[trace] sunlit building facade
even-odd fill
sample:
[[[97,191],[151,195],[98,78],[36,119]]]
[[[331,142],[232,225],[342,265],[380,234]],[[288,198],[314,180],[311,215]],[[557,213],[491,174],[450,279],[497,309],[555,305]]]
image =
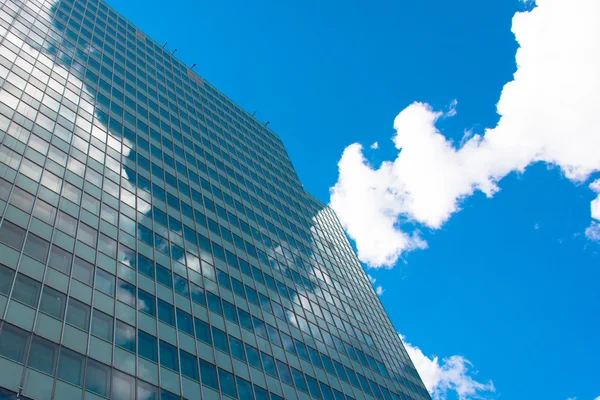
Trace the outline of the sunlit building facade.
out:
[[[322,400],[375,399],[429,399],[427,392],[333,212],[305,192],[278,137],[103,2],[95,0],[0,0],[0,399],[242,399],[313,399]]]

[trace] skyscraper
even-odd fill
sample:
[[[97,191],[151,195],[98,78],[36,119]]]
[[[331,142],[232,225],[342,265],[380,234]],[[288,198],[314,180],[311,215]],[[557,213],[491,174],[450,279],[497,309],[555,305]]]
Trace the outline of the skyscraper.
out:
[[[332,210],[305,192],[278,137],[103,2],[96,0],[0,0],[0,398],[65,399],[289,399],[426,399],[430,398]]]

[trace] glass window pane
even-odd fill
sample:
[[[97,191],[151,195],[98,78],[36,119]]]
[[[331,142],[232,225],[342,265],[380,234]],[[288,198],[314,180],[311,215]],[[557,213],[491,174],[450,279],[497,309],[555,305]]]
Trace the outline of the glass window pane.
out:
[[[158,264],[156,266],[156,277],[158,282],[170,288],[172,287],[172,276],[171,271],[164,267]]]
[[[68,305],[66,322],[67,322],[83,330],[87,331],[89,327],[90,313],[90,307],[85,304],[78,301],[70,297]]]
[[[334,393],[335,400],[346,400],[347,398],[343,393],[335,389],[333,389]]]
[[[182,374],[190,378],[195,380],[199,380],[198,371],[198,361],[196,357],[184,351],[180,350],[181,370]]]
[[[189,297],[188,280],[176,274],[173,275],[174,279],[174,288],[176,292],[186,297]]]
[[[0,200],[8,201],[9,194],[12,188],[12,184],[4,179],[0,178]],[[1,160],[2,156],[0,156]]]
[[[125,281],[118,278],[117,295],[117,299],[134,308],[136,304],[136,288],[132,285]]]
[[[5,219],[0,227],[0,242],[4,243],[18,250],[22,248],[25,236],[25,230],[22,228],[6,220]]]
[[[167,391],[163,389],[161,391],[161,400],[180,400],[181,398],[177,395],[173,393]]]
[[[267,390],[262,388],[262,387],[256,385],[252,385],[254,386],[254,391],[256,400],[269,400],[269,394]]]
[[[93,309],[92,324],[92,334],[93,334],[110,342],[112,342],[113,334],[113,318],[109,315],[99,311],[97,309]]]
[[[260,360],[260,356],[258,350],[252,346],[245,344],[245,347],[248,360],[248,363],[252,366],[260,370],[262,370],[262,366]]]
[[[218,283],[222,286],[230,290],[231,290],[231,283],[230,278],[228,274],[220,270],[217,270],[217,275]]]
[[[175,326],[175,319],[173,306],[157,298],[158,302],[158,315],[160,320],[170,325]]]
[[[192,336],[194,335],[192,317],[191,315],[177,308],[176,310],[177,316],[177,322],[178,328],[182,331],[187,333]]]
[[[330,358],[327,356],[323,354],[321,354],[321,357],[326,371],[335,376],[336,374],[333,364]]]
[[[232,279],[232,284],[234,292],[240,296],[245,299],[246,297],[244,286],[242,282],[234,278],[230,278]]]
[[[252,332],[254,331],[251,315],[247,312],[239,308],[237,309],[238,313],[240,324],[242,327]]]
[[[16,280],[11,297],[31,307],[37,307],[41,287],[40,283],[22,274],[18,274]]]
[[[264,371],[269,374],[274,376],[277,377],[277,373],[274,360],[271,356],[263,352],[261,352],[261,358],[263,363]]]
[[[236,324],[238,324],[238,321],[236,307],[232,304],[224,300],[222,302],[225,317],[230,320]]]
[[[33,336],[31,347],[29,354],[28,366],[31,368],[36,369],[50,375],[54,375],[55,371],[58,352],[58,345],[49,341],[36,336]]]
[[[194,320],[196,332],[196,337],[200,340],[212,345],[212,339],[210,325],[207,323],[199,319],[195,318]]]
[[[30,233],[27,238],[23,251],[25,254],[43,263],[45,263],[47,259],[50,245],[50,243],[42,238]]]
[[[3,294],[8,295],[12,286],[12,282],[15,274],[15,271],[5,266],[0,264],[0,293]]]
[[[227,334],[219,329],[218,329],[213,326],[212,328],[212,332],[214,344],[215,348],[220,350],[228,354],[229,354],[229,346],[227,338]]]
[[[338,373],[338,376],[344,380],[349,380],[352,385],[358,388],[360,388],[360,384],[357,377],[355,372],[351,369],[347,367],[345,367],[340,363],[334,360],[334,366],[335,366]],[[341,367],[341,372],[338,366],[339,364]],[[347,372],[347,376],[346,378],[346,374]]]
[[[222,315],[222,312],[220,298],[212,293],[208,291],[206,293],[207,295],[208,305],[211,310],[218,314]]]
[[[85,209],[98,216],[100,212],[100,201],[86,192],[84,192],[83,195],[82,207]]]
[[[282,332],[281,331],[281,335],[283,343],[284,349],[293,354],[296,354],[296,350],[294,345],[293,340],[290,336]]]
[[[72,276],[76,279],[90,286],[91,286],[93,282],[94,270],[94,266],[88,262],[76,256],[73,265],[73,269]]]
[[[67,349],[63,347],[60,352],[58,372],[58,378],[77,386],[82,386],[84,371],[84,356]]]
[[[50,252],[50,257],[49,266],[50,266],[66,274],[70,274],[72,259],[72,254],[61,248],[54,245]]]
[[[297,340],[295,340],[296,344],[296,348],[299,356],[305,360],[308,361],[310,361],[308,354],[305,344]]]
[[[252,318],[254,331],[261,337],[268,340],[268,338],[266,328],[264,321],[260,320],[260,319],[253,316]]]
[[[320,368],[323,368],[323,366],[317,350],[309,346],[307,346],[309,354],[311,360],[314,365]]]
[[[160,343],[160,359],[161,365],[175,371],[179,371],[177,351],[175,347],[161,340]]]
[[[152,317],[156,317],[156,302],[154,296],[138,288],[138,296],[137,301],[139,310],[144,312],[152,316]]]
[[[98,232],[94,229],[86,224],[80,223],[78,227],[77,234],[77,238],[88,245],[94,248],[96,247],[97,238]]]
[[[33,215],[44,222],[48,224],[53,225],[54,223],[54,219],[56,215],[56,208],[43,201],[38,199],[35,204],[34,210],[33,211]]]
[[[31,213],[32,207],[33,207],[34,197],[27,192],[15,186],[10,200],[11,204],[28,213]]]
[[[214,365],[202,359],[199,359],[202,384],[206,385],[216,390],[219,390],[217,383],[216,369]]]
[[[206,307],[207,303],[206,304],[205,289],[192,283],[190,286],[192,299],[195,302],[205,307]]]
[[[138,236],[140,240],[149,245],[152,246],[154,245],[153,238],[153,233],[151,230],[140,224],[138,224]]]
[[[109,273],[97,267],[96,272],[96,280],[95,285],[98,290],[110,296],[114,297],[115,293],[115,277]]]
[[[138,335],[139,355],[148,359],[152,361],[157,362],[158,361],[157,348],[157,339],[153,336],[144,332],[145,331],[138,330]]]
[[[117,258],[117,242],[113,239],[101,233],[99,239],[98,244],[98,248],[99,250],[113,258]]]
[[[101,218],[109,222],[114,225],[117,225],[118,216],[118,212],[105,204],[102,204],[101,214]]]
[[[304,376],[302,372],[292,367],[291,369],[293,378],[296,388],[305,392],[308,392],[308,388],[304,379]]]
[[[135,378],[126,374],[120,372],[114,369],[112,371],[111,395],[111,399],[116,400],[134,400],[135,396]]]
[[[244,345],[242,341],[230,335],[229,339],[231,350],[232,355],[237,358],[245,362],[246,362],[246,358],[244,350]]]
[[[280,347],[282,346],[281,339],[280,341],[278,330],[274,327],[268,324],[266,324],[269,340],[274,344]]]
[[[64,316],[64,313],[66,305],[66,295],[47,286],[45,286],[43,290],[42,299],[40,305],[40,311],[44,312],[58,319],[62,320]]]
[[[253,289],[246,285],[246,292],[248,300],[249,301],[257,305],[261,305],[259,303],[257,291]]]
[[[75,236],[76,227],[77,223],[77,220],[69,215],[62,211],[59,211],[56,227],[69,235]]]
[[[155,274],[154,267],[154,262],[151,260],[145,257],[140,254],[138,254],[138,271],[143,274],[153,279]]]
[[[235,380],[234,375],[223,369],[219,368],[219,376],[221,392],[233,398],[237,398],[237,392]]]
[[[19,363],[24,363],[29,337],[29,333],[21,329],[5,323],[0,332],[0,355],[8,358]]]
[[[373,394],[372,393],[367,380],[362,374],[358,373],[357,374],[357,375],[361,385],[363,391],[369,394]]]
[[[312,396],[317,399],[322,399],[322,397],[317,380],[309,375],[305,375],[306,380],[308,385],[309,391],[311,395]]]
[[[154,386],[142,381],[138,379],[137,382],[137,400],[159,400],[158,388]]]
[[[86,389],[99,395],[108,397],[109,394],[111,369],[107,366],[88,358],[87,362],[86,381],[85,385]]]
[[[236,381],[238,388],[239,393],[239,397],[240,399],[244,399],[253,400],[254,398],[254,394],[252,390],[252,386],[251,383],[239,377],[236,377]]]
[[[136,351],[136,339],[135,328],[122,322],[117,319],[116,328],[116,333],[115,344],[128,350],[134,352]]]
[[[277,368],[280,377],[282,381],[290,385],[293,385],[293,383],[290,371],[288,365],[283,362],[279,360],[276,360]]]

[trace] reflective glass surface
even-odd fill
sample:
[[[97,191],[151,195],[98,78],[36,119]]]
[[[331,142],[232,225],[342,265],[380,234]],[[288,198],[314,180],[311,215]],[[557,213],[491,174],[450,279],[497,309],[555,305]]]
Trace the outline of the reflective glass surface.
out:
[[[0,255],[0,357],[25,378],[32,369],[54,382],[48,392],[67,386],[83,396],[122,399],[200,399],[219,392],[223,397],[245,399],[426,399],[430,398],[332,210],[304,191],[280,138],[101,0],[0,0]]]

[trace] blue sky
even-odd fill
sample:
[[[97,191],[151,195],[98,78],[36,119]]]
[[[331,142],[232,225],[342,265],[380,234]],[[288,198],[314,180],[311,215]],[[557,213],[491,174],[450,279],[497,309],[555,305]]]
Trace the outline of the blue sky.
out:
[[[492,381],[496,391],[480,390],[478,396],[490,399],[594,399],[600,395],[598,332],[600,328],[600,246],[593,238],[590,204],[597,196],[590,182],[598,178],[599,160],[592,150],[600,135],[589,114],[598,98],[579,88],[599,86],[585,65],[600,68],[598,32],[578,28],[599,26],[600,10],[593,0],[539,0],[533,17],[522,12],[536,7],[517,0],[401,1],[212,2],[137,0],[108,0],[110,4],[159,42],[167,42],[180,58],[235,101],[270,125],[282,138],[305,187],[324,202],[330,202],[330,188],[342,181],[338,164],[342,155],[362,155],[368,164],[350,157],[342,174],[375,174],[375,194],[385,192],[390,177],[406,182],[413,178],[428,185],[415,189],[416,208],[404,194],[391,200],[402,203],[391,220],[381,220],[386,229],[408,234],[407,244],[365,243],[361,237],[364,227],[355,218],[357,203],[342,197],[339,204],[352,212],[340,219],[358,235],[353,235],[364,259],[373,260],[379,251],[397,250],[393,268],[372,268],[367,271],[383,288],[382,300],[395,325],[416,354],[429,379],[437,379],[438,398],[456,399],[455,383],[474,390]],[[493,133],[507,140],[486,141],[473,152],[452,153],[470,138],[465,131],[483,135],[500,122],[496,107],[501,95],[505,121]],[[514,93],[502,89],[517,70],[515,28],[523,50],[523,68]],[[451,144],[437,153],[427,153],[432,126]],[[394,119],[402,111],[397,123],[405,137],[400,155],[394,144]],[[467,361],[471,369],[452,382],[449,376]],[[386,203],[367,211],[377,217],[395,206]],[[382,161],[397,162],[397,171],[386,171],[379,168]],[[344,152],[351,143],[363,144],[362,152]],[[486,196],[481,189],[490,181],[498,186]],[[347,193],[359,193],[365,186],[343,187]],[[520,11],[524,17],[513,25],[513,16]],[[410,132],[410,128],[426,131],[419,136]],[[415,107],[417,100],[430,106]],[[431,156],[431,163],[418,163]],[[465,399],[480,398],[466,393]],[[368,148],[377,141],[379,149]]]

